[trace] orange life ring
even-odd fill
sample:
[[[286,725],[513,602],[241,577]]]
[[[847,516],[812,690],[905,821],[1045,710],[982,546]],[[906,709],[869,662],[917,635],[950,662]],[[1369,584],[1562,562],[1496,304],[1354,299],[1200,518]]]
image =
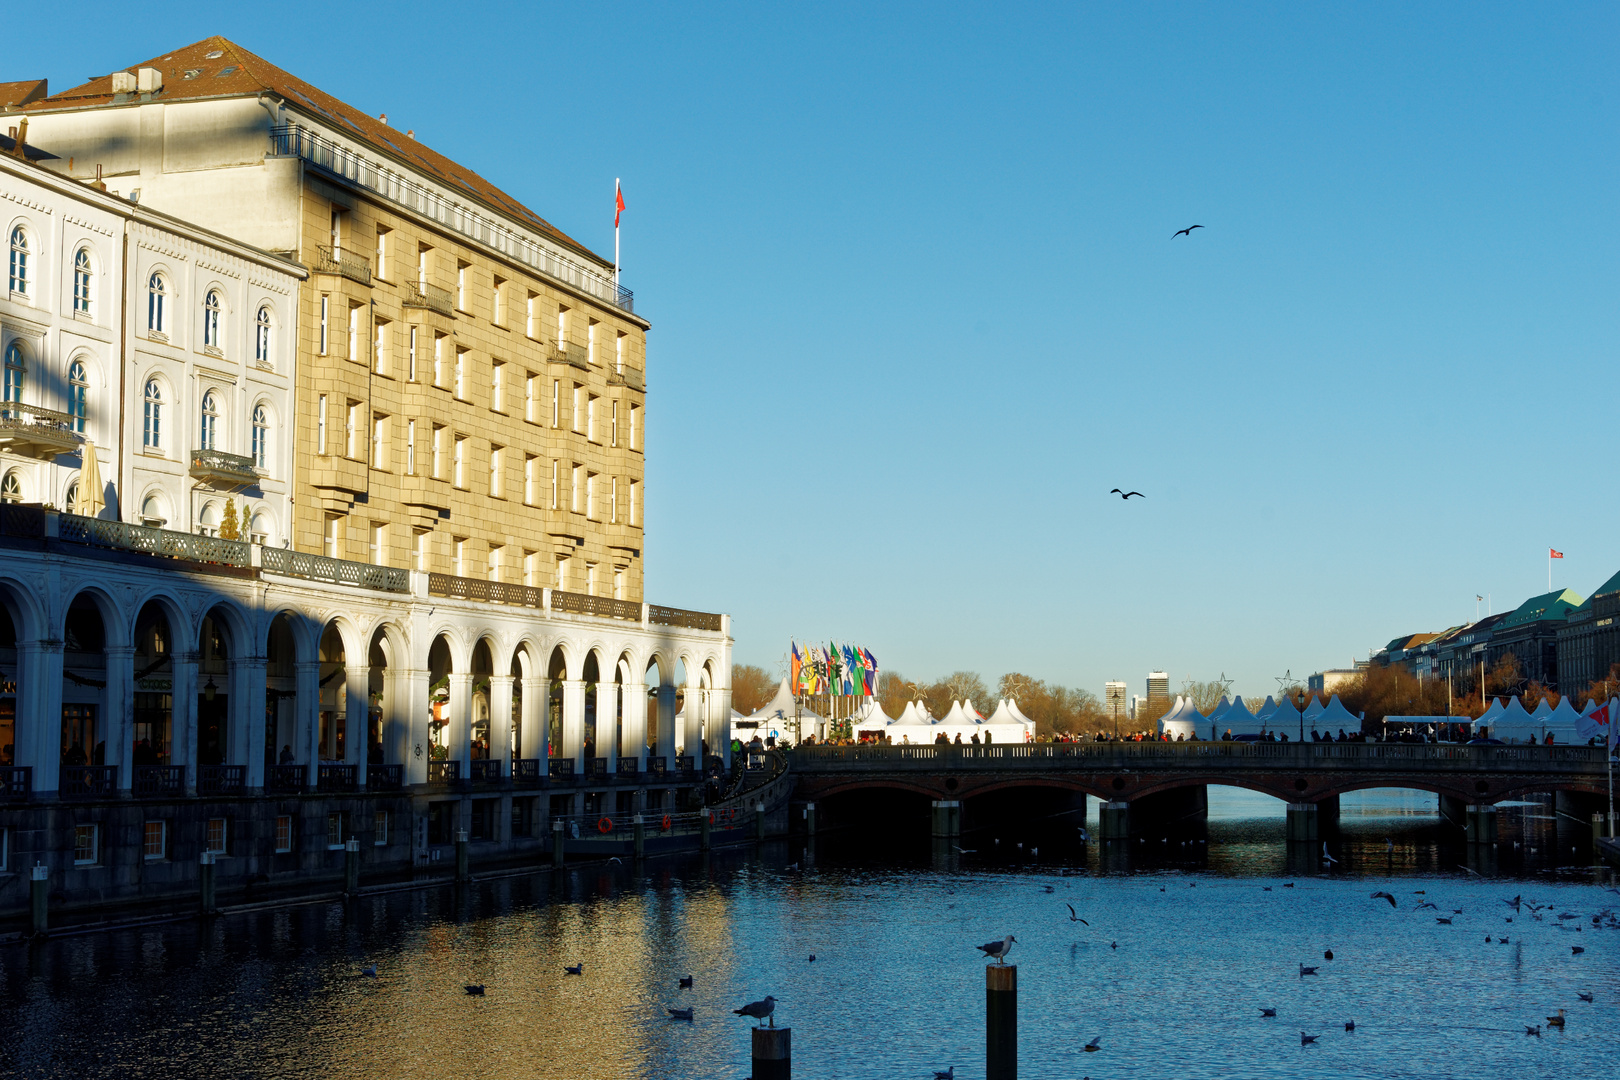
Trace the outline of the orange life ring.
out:
[[[600,833],[606,834],[612,831],[614,825],[612,819],[604,815],[597,823],[597,827]]]
[[[662,817],[662,829],[667,832],[671,827],[671,817],[667,814]]]

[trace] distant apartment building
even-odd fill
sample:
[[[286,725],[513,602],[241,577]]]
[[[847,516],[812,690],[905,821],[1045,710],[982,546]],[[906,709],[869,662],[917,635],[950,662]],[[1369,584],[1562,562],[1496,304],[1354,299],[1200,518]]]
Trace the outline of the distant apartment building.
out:
[[[1127,709],[1127,696],[1128,684],[1122,681],[1107,681],[1105,685],[1104,705],[1109,718],[1113,720],[1124,720],[1130,718]]]
[[[1169,703],[1169,675],[1163,671],[1150,671],[1147,677],[1146,690],[1147,688],[1146,701],[1150,711],[1156,705]]]

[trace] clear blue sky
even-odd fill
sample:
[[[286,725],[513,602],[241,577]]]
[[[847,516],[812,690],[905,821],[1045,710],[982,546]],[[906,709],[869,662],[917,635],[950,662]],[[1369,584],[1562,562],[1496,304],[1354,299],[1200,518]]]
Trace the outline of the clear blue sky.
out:
[[[62,15],[45,4],[10,13],[5,79],[47,75],[57,90],[217,31],[484,173],[579,239],[610,253],[612,178],[625,179],[625,279],[651,320],[646,584],[654,601],[733,613],[737,660],[774,666],[792,636],[860,641],[910,676],[1016,670],[1100,693],[1104,679],[1229,675],[1240,693],[1264,693],[1277,675],[1343,665],[1401,632],[1438,629],[1473,616],[1476,591],[1503,608],[1546,588],[1546,547],[1566,552],[1554,582],[1586,594],[1620,566],[1620,504],[1613,495],[1620,7],[1612,5],[852,5],[317,5],[305,14],[177,3]],[[1112,486],[1147,493],[1122,505]]]

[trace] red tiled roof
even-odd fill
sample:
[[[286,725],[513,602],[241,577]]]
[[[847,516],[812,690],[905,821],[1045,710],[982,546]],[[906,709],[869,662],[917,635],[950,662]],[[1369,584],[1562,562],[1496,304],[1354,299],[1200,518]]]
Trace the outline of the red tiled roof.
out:
[[[0,110],[12,110],[44,97],[47,91],[47,79],[32,79],[16,82],[0,82]]]
[[[365,143],[384,156],[399,161],[438,179],[452,190],[468,193],[487,207],[528,226],[607,268],[612,265],[473,171],[463,167],[398,130],[337,99],[223,37],[217,35],[129,68],[150,67],[163,72],[163,88],[152,100],[166,102],[238,97],[268,92],[278,96],[294,109],[318,117],[334,128]],[[58,111],[105,106],[114,103],[111,73],[28,105],[25,111]],[[0,84],[4,87],[31,84]]]

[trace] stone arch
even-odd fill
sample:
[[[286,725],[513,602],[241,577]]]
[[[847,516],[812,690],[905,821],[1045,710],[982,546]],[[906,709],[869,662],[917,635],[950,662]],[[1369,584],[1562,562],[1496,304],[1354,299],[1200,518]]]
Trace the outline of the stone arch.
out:
[[[428,716],[429,762],[449,760],[452,752],[451,739],[451,702],[450,683],[452,675],[467,670],[466,660],[458,658],[454,633],[448,627],[432,633],[427,650],[428,692],[426,707]]]
[[[165,590],[150,590],[134,604],[132,657],[133,701],[130,758],[135,775],[132,779],[137,786],[142,783],[142,768],[187,765],[194,751],[188,739],[195,689],[195,670],[185,659],[192,656],[196,638],[184,636],[192,633],[191,619],[181,602]]]
[[[405,680],[403,672],[409,668],[407,639],[403,630],[394,623],[383,622],[372,627],[368,635],[367,660],[368,667],[365,760],[368,767],[380,765],[399,765],[405,763],[409,734],[409,713],[402,703]]]
[[[195,711],[197,718],[197,760],[199,765],[222,765],[246,761],[247,713],[244,706],[251,689],[247,684],[241,660],[254,654],[254,636],[249,630],[250,619],[235,603],[220,598],[199,615],[194,633],[197,643],[197,681]]]
[[[307,765],[308,741],[299,737],[300,709],[299,666],[315,657],[315,637],[320,631],[319,624],[297,609],[273,608],[264,613],[263,630],[259,638],[266,667],[265,764],[293,766],[304,760]]]
[[[61,766],[68,769],[119,764],[121,753],[112,726],[122,704],[119,683],[112,670],[114,659],[123,660],[123,650],[109,651],[110,639],[121,630],[122,614],[117,604],[99,588],[82,588],[67,601],[62,614],[59,638],[63,643],[58,752]],[[77,793],[97,790],[86,786],[84,777],[63,776],[66,789]]]
[[[472,681],[470,699],[470,754],[473,759],[481,760],[488,759],[495,741],[495,734],[492,730],[492,677],[495,673],[493,641],[489,634],[479,636],[472,649],[468,668]]]

